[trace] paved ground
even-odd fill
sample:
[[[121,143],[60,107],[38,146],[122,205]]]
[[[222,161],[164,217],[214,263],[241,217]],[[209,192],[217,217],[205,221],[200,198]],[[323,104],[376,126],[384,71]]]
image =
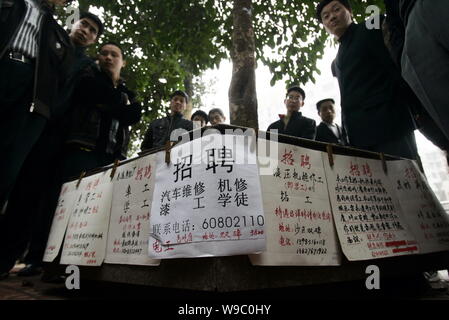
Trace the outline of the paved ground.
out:
[[[363,287],[363,283],[358,282],[344,283],[296,288],[292,288],[221,294],[217,293],[143,287],[100,282],[90,282],[82,281],[82,290],[70,290],[66,289],[64,281],[57,283],[49,283],[41,281],[41,275],[30,277],[19,277],[14,273],[23,266],[17,266],[8,278],[0,281],[0,300],[85,300],[108,299],[150,299],[154,300],[173,299],[178,302],[184,301],[197,302],[215,302],[229,300],[244,302],[248,300],[256,301],[260,299],[268,301],[277,301],[303,299],[393,299],[420,300],[449,300],[449,277],[447,271],[439,271],[440,280],[435,282],[429,282],[423,279],[410,278],[388,279],[381,281],[381,290],[369,292]]]

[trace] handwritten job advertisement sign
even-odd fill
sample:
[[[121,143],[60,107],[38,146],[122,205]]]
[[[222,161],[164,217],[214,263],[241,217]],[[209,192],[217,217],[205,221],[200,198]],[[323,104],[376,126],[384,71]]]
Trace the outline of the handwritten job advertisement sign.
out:
[[[152,212],[150,229],[151,235],[149,246],[149,255],[153,258],[197,257],[254,253],[265,249],[265,219],[262,205],[254,136],[210,134],[171,149],[171,160],[168,165],[165,161],[165,152],[160,152],[157,159],[156,180],[151,212]]]
[[[449,216],[445,211],[428,184],[425,177],[419,170],[415,162],[408,160],[399,160],[395,161],[388,161],[388,174],[404,214],[404,218],[408,223],[420,246],[420,253],[425,253],[448,250],[449,248]]]
[[[77,181],[71,181],[63,185],[61,189],[56,210],[54,214],[52,225],[45,251],[43,261],[48,262],[52,262],[57,256],[59,252],[73,207],[79,195],[80,191],[76,187]]]
[[[348,260],[364,260],[397,256],[408,254],[415,254],[419,252],[419,246],[407,223],[389,178],[383,170],[381,161],[340,155],[334,155],[334,166],[330,167],[327,155],[323,153],[323,157],[335,224],[343,251]]]
[[[61,257],[61,264],[69,264],[91,266],[98,266],[102,264],[105,257],[107,236],[109,224],[112,198],[113,184],[110,177],[111,169],[85,178],[84,178],[78,188],[79,192],[76,197],[74,204],[71,211]]]
[[[317,151],[311,150],[288,144],[278,143],[270,153],[270,157],[259,155],[261,163],[268,163],[267,158],[278,165],[273,167],[270,174],[261,174],[262,194],[266,220],[267,248],[266,252],[250,256],[251,262],[255,265],[340,265],[341,253],[338,246],[338,239],[334,226],[321,153]],[[269,143],[265,140],[259,140],[259,146]]]
[[[153,198],[155,175],[156,154],[152,154],[138,159],[118,167],[113,179],[113,190],[112,205],[106,258],[105,263],[140,265],[159,265],[160,261],[148,258],[148,248],[151,210],[151,205]]]

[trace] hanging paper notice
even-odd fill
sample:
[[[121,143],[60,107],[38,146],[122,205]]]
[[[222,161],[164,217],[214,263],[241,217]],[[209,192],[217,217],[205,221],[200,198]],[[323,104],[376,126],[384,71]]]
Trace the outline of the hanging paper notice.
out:
[[[105,257],[106,249],[106,243],[109,223],[113,186],[110,177],[111,169],[107,171],[93,175],[83,179],[78,189],[81,191],[78,195],[71,213],[64,242],[61,260],[61,264],[69,264],[91,266],[97,266],[101,265]]]
[[[150,257],[159,258],[218,256],[259,252],[265,248],[265,222],[262,205],[255,150],[250,147],[254,142],[255,137],[249,136],[210,134],[173,148],[171,152],[171,164],[165,163],[165,152],[158,152],[155,188],[151,212],[151,237],[149,251]]]
[[[72,209],[77,199],[80,192],[76,188],[77,181],[73,181],[64,184],[61,189],[56,210],[54,214],[52,225],[45,251],[43,261],[48,262],[52,262],[57,256],[59,252],[65,234]]]
[[[140,265],[159,265],[161,261],[148,258],[148,249],[150,218],[151,213],[150,211],[154,188],[156,155],[152,154],[128,163],[118,167],[113,180],[114,182],[110,225],[109,229],[107,250],[105,263]]]
[[[364,260],[397,256],[401,255],[418,253],[417,241],[412,234],[403,215],[393,187],[383,170],[381,161],[347,156],[334,155],[334,166],[330,167],[327,154],[323,153],[323,157],[334,218],[340,242],[344,253],[349,260]]]
[[[278,142],[276,150],[270,150],[272,157],[258,154],[260,162],[265,164],[269,161],[276,161],[277,164],[271,174],[261,174],[262,195],[266,221],[267,249],[264,253],[250,256],[251,262],[256,265],[339,265],[341,258],[337,235],[334,227],[322,159],[320,152]],[[267,140],[259,140],[259,145],[266,144]]]
[[[392,182],[404,214],[404,217],[408,223],[420,246],[420,253],[425,253],[448,250],[449,248],[449,216],[444,209],[432,191],[424,176],[413,161],[407,160],[400,160],[396,161],[388,161],[388,175]]]

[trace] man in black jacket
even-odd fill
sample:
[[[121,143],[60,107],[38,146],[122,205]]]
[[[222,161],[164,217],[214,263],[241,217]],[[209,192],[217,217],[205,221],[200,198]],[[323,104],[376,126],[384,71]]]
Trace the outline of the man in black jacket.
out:
[[[94,66],[87,69],[75,89],[72,101],[73,105],[67,119],[67,132],[65,144],[63,175],[65,179],[78,177],[81,172],[107,165],[118,159],[125,159],[129,142],[129,127],[139,121],[141,117],[141,106],[134,93],[127,88],[124,82],[120,77],[121,70],[125,66],[124,53],[119,44],[108,42],[100,47],[98,58],[98,67]]]
[[[66,32],[57,24],[53,17],[53,8],[55,4],[63,4],[64,0],[3,0],[0,4],[0,75],[0,148],[2,155],[0,159],[0,213],[6,209],[7,200],[19,173],[21,167],[27,155],[41,134],[47,120],[55,110],[56,102],[67,77],[73,54],[73,50]]]
[[[288,89],[284,103],[287,109],[287,115],[278,115],[281,119],[269,125],[267,131],[277,130],[279,134],[287,135],[314,140],[316,133],[316,124],[315,120],[302,116],[301,112],[299,112],[300,108],[304,105],[305,93],[303,89],[297,86],[293,86]]]
[[[384,0],[387,15],[383,27],[384,37],[385,43],[398,69],[402,71],[402,64],[405,39],[405,33],[406,29],[404,24],[407,20],[409,13],[413,7],[415,0]],[[408,100],[413,107],[413,114],[420,132],[430,141],[446,153],[446,157],[449,165],[449,139],[428,112],[411,88],[409,88],[408,96]],[[411,66],[409,62],[404,64],[406,74],[413,77],[414,71],[410,75]],[[415,76],[423,76],[426,74],[420,73]],[[418,61],[419,64],[426,63],[426,61]],[[406,62],[409,59],[405,56],[403,56]],[[440,82],[434,85],[438,87]],[[415,82],[415,86],[420,84]],[[427,79],[425,85],[429,82]],[[418,89],[417,93],[421,92]]]
[[[32,276],[38,274],[42,271],[42,258],[44,254],[46,244],[62,183],[61,162],[64,138],[64,123],[63,118],[69,109],[71,96],[75,87],[83,74],[83,70],[96,63],[84,53],[86,48],[96,42],[98,38],[103,32],[103,23],[97,16],[89,12],[81,12],[79,20],[74,22],[70,31],[69,37],[75,48],[75,56],[65,88],[57,112],[54,112],[45,129],[25,161],[10,198],[4,220],[4,224],[0,225],[0,233],[8,235],[10,248],[8,251],[17,256],[23,253],[28,244],[28,249],[24,261],[26,266],[18,272],[18,276]],[[29,201],[23,201],[24,197]]]
[[[449,2],[445,0],[399,0],[399,8],[400,16],[405,27],[404,44],[401,60],[402,74],[404,78],[413,90],[433,120],[449,140],[449,111],[447,99],[447,89],[449,85],[449,28],[448,24],[449,14]]]
[[[145,151],[153,148],[162,147],[169,141],[177,141],[180,136],[185,132],[193,130],[193,123],[183,117],[183,111],[185,110],[188,100],[188,95],[179,89],[171,94],[170,99],[170,114],[163,118],[155,120],[151,122],[145,134],[144,140],[141,145],[141,150]]]
[[[0,15],[0,148],[2,154],[0,158],[0,213],[5,212],[7,207],[7,202],[22,165],[33,146],[41,134],[47,121],[56,110],[61,91],[67,78],[73,55],[73,49],[67,34],[56,22],[53,17],[54,5],[60,5],[67,1],[59,0],[2,0],[0,4],[1,8]],[[3,249],[0,261],[0,278],[7,276],[7,272],[14,264],[14,256],[3,256]],[[8,246],[8,238],[3,245]]]
[[[340,44],[338,53],[333,68],[339,81],[341,97],[342,117],[342,124],[347,133],[350,144],[358,148],[379,152],[412,159],[416,159],[418,155],[414,134],[415,124],[404,95],[404,83],[399,72],[395,68],[394,64],[384,44],[381,29],[369,29],[363,24],[354,24],[352,17],[352,11],[347,0],[322,0],[317,8],[317,17],[329,33],[335,36]]]
[[[329,98],[320,101],[316,104],[319,116],[321,117],[322,121],[317,128],[316,141],[338,144],[343,145],[348,145],[347,137],[344,131],[341,127],[334,123],[335,115],[335,107],[334,109],[335,102],[333,99]]]

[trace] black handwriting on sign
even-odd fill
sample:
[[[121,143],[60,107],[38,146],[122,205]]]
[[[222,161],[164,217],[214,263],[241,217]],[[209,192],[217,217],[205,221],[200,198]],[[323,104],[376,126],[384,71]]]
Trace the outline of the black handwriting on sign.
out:
[[[176,169],[173,175],[175,175],[175,183],[178,182],[179,178],[179,173],[181,173],[181,181],[182,181],[186,178],[191,178],[192,176],[192,155],[191,155],[181,158],[181,163],[178,158],[176,163],[175,165]]]
[[[217,149],[210,149],[206,150],[207,154],[207,164],[206,171],[212,169],[214,174],[216,173],[216,169],[218,166],[223,167],[228,169],[227,173],[233,172],[233,165],[235,161],[233,158],[232,149],[228,149],[223,146],[223,148]]]

